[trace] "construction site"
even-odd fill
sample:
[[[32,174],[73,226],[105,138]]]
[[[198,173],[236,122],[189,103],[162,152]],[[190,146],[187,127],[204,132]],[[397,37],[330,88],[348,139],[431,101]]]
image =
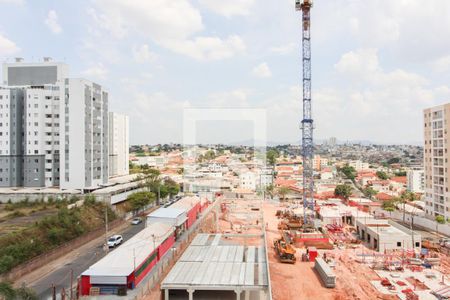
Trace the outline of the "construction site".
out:
[[[265,202],[263,208],[267,234],[269,270],[273,299],[437,299],[448,299],[450,295],[448,255],[441,255],[439,247],[422,248],[422,239],[420,234],[393,221],[384,219],[376,219],[373,215],[363,211],[358,207],[349,207],[345,201],[341,200],[319,202],[314,196],[315,189],[313,161],[314,154],[311,81],[311,16],[312,0],[296,0],[296,10],[302,13],[303,117],[301,121],[302,139],[302,171],[302,201]]]
[[[270,299],[270,294],[265,236],[261,199],[222,198],[216,210],[210,213],[214,216],[215,229],[211,226],[208,233],[199,233],[184,252],[160,285],[164,299],[265,299]]]

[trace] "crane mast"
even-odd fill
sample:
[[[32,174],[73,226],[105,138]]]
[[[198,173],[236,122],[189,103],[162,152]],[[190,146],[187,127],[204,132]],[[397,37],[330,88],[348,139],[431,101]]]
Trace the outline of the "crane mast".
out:
[[[313,166],[314,147],[313,140],[313,122],[311,108],[311,46],[310,23],[310,10],[312,6],[312,0],[296,0],[296,10],[302,11],[302,52],[303,74],[303,118],[301,122],[302,136],[302,149],[303,171],[303,197],[304,219],[305,224],[311,224],[313,220],[314,210],[314,189]]]

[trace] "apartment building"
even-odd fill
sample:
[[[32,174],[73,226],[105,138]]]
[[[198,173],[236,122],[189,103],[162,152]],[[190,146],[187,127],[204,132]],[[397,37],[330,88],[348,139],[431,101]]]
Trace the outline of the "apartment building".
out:
[[[109,112],[109,177],[115,176],[128,175],[129,173],[129,121],[128,116],[121,114],[113,112]]]
[[[244,189],[253,190],[257,189],[256,188],[257,182],[256,174],[254,172],[250,171],[247,171],[240,174],[239,175],[239,186]]]
[[[102,89],[100,85],[84,79],[71,79],[65,79],[64,87],[65,93],[64,103],[61,116],[64,120],[64,125],[61,129],[61,138],[64,146],[61,150],[61,163],[60,168],[61,172],[60,187],[63,189],[94,189],[99,186],[108,182],[108,106],[108,93]]]
[[[67,66],[60,63],[45,62],[38,64],[23,63],[19,61],[15,63],[4,64],[3,71],[3,82],[4,86],[0,88],[0,187],[47,187],[59,185],[59,149],[60,145],[59,136],[61,91],[60,86],[61,81],[67,72]]]
[[[407,173],[407,190],[411,192],[418,193],[424,193],[424,187],[425,183],[424,176],[424,170],[420,169],[421,170],[409,170]]]
[[[449,183],[449,175],[448,171],[450,167],[450,163],[448,159],[448,150],[450,147],[449,132],[450,134],[450,103],[430,108],[424,110],[424,162],[425,184],[425,211],[428,216],[433,217],[441,215],[447,219],[450,215],[449,208],[450,204]]]
[[[368,170],[369,168],[369,163],[364,162],[360,160],[350,160],[352,161],[348,161],[348,165],[352,167],[357,171]]]
[[[3,84],[0,88],[0,187],[50,187],[57,186],[63,188],[87,189],[107,182],[108,156],[107,140],[108,136],[107,118],[108,108],[107,94],[99,85],[83,80],[68,79],[68,66],[46,58],[40,63],[25,63],[18,59],[13,63],[3,63]],[[65,174],[72,174],[72,179]],[[71,140],[73,144],[65,144]]]

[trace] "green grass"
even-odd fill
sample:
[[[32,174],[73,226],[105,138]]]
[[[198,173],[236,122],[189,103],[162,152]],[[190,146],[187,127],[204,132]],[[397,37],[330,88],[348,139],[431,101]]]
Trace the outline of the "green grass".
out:
[[[55,214],[43,217],[26,228],[13,232],[7,234],[0,237],[0,274],[6,273],[14,267],[28,260],[71,240],[76,238],[101,226],[104,224],[104,204],[89,198],[83,206],[71,209],[66,209],[67,201],[55,204],[55,207],[59,207]],[[108,217],[110,221],[116,218],[115,213],[108,208]]]

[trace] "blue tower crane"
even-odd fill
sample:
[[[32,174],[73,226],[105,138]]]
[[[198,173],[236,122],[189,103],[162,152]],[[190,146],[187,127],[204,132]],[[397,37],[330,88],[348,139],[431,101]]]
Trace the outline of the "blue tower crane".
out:
[[[311,55],[310,12],[312,5],[312,0],[296,0],[296,10],[302,11],[302,52],[303,74],[303,118],[301,122],[302,136],[302,148],[303,170],[303,196],[304,218],[304,223],[312,225],[314,213],[314,189],[313,166],[314,147],[313,140],[313,123],[311,107]]]

